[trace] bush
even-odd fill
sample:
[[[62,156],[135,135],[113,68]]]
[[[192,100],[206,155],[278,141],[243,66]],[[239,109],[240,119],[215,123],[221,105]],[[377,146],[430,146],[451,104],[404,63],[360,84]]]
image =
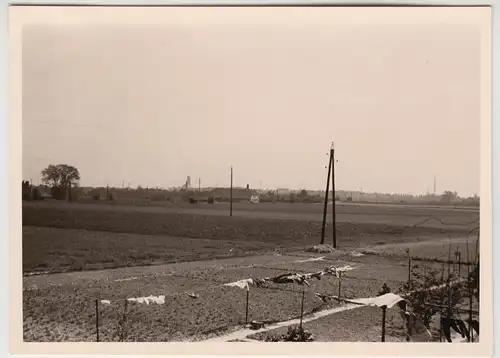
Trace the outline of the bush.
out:
[[[267,342],[309,342],[314,341],[312,333],[308,331],[303,329],[303,327],[297,326],[290,326],[286,334],[273,336],[269,337],[264,340]]]
[[[381,296],[387,294],[391,292],[391,290],[388,286],[387,283],[384,283],[381,289],[378,294],[378,296]]]
[[[452,271],[449,278],[444,278],[442,270],[432,268],[428,268],[415,265],[412,271],[412,280],[410,288],[407,281],[403,284],[402,291],[411,291],[407,298],[412,308],[412,310],[423,322],[428,329],[434,316],[442,310],[437,306],[448,306],[449,294],[447,286],[439,289],[430,289],[434,287],[445,284],[448,280],[453,281],[457,279]],[[452,310],[461,303],[464,297],[464,284],[457,283],[452,285],[451,296],[451,303],[450,305]]]
[[[315,245],[311,247],[306,248],[305,250],[306,252],[323,253],[331,253],[337,251],[331,245],[327,244],[322,244],[324,245]]]

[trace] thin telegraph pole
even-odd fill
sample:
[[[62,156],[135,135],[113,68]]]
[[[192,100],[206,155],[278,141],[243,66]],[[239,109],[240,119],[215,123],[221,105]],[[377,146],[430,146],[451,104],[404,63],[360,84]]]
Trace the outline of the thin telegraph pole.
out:
[[[233,168],[231,165],[230,174],[230,216],[232,216],[233,194]]]
[[[443,312],[442,308],[444,300],[444,291],[442,288],[440,291],[440,307],[441,305],[440,312],[440,326],[439,337],[439,341],[442,342],[443,321]],[[443,284],[444,280],[444,272],[445,268],[444,267],[444,263],[442,263],[442,271],[440,284]]]
[[[246,299],[246,309],[245,324],[248,324],[249,305],[249,290],[247,286]]]
[[[382,306],[382,336],[381,341],[384,342],[385,342],[385,338],[386,322],[386,314],[387,306]]]
[[[461,277],[461,253],[462,252],[458,251],[458,278],[460,281]]]
[[[122,343],[125,339],[126,335],[126,316],[127,314],[128,302],[126,298],[124,302],[124,307],[122,319],[122,327],[120,340]]]
[[[322,226],[321,239],[321,244],[324,244],[325,240],[325,231],[326,221],[327,211],[328,197],[329,191],[330,177],[332,166],[332,152],[330,152],[329,164],[328,169],[327,181],[326,188],[324,205],[323,218]]]
[[[449,324],[451,320],[452,312],[452,294],[451,279],[450,275],[451,263],[451,241],[449,245],[448,265],[448,290],[447,319],[447,324]]]
[[[330,151],[331,165],[332,173],[331,177],[332,183],[332,213],[333,235],[333,246],[336,250],[337,246],[336,227],[336,202],[335,197],[336,199],[335,190],[335,162],[334,147],[332,142],[331,153]]]
[[[450,273],[451,267],[451,242],[449,245],[448,264],[447,262],[448,268],[448,282],[450,281],[450,277],[451,271]]]
[[[479,246],[479,242],[480,232],[478,231],[477,235],[476,246],[475,250],[476,255],[475,259],[478,264],[480,259]]]
[[[408,290],[411,291],[412,287],[412,276],[411,261],[411,257],[410,250],[408,247],[407,251],[408,255]]]
[[[300,329],[302,329],[303,318],[304,302],[305,294],[305,290],[303,290],[302,293],[301,307],[300,322]]]
[[[96,341],[99,342],[100,342],[99,331],[99,302],[97,298],[95,301],[96,320]]]
[[[470,266],[468,263],[467,267],[467,280],[468,284],[469,302],[469,330],[470,342],[474,342],[474,333],[472,325],[472,316],[473,314],[472,309],[473,291],[470,273]],[[469,252],[468,239],[466,242],[467,257],[467,261],[469,262]]]
[[[410,250],[411,249],[407,248],[406,251],[408,255],[408,291],[411,291],[412,285],[412,278],[411,261],[411,257]],[[409,312],[408,317],[407,328],[408,332],[407,341],[411,341],[412,330],[411,323],[411,315]]]
[[[472,301],[471,287],[470,276],[470,267],[468,263],[467,266],[467,277],[468,291],[470,304]],[[470,335],[472,331],[472,318],[471,303],[469,306],[469,333],[468,342],[472,341],[471,340]],[[466,255],[467,261],[469,264],[469,254],[468,239],[466,242]]]
[[[341,295],[341,286],[342,272],[339,272],[339,276],[338,289],[338,299],[340,303]]]

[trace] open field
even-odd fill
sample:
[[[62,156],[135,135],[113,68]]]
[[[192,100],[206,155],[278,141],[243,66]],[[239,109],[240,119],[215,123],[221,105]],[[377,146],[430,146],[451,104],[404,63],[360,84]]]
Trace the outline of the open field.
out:
[[[281,211],[257,211],[258,204],[247,211],[237,209],[233,217],[221,215],[222,210],[197,208],[174,209],[56,203],[37,203],[23,205],[23,272],[63,272],[23,277],[24,339],[28,341],[95,341],[95,299],[112,300],[111,306],[101,306],[100,332],[102,342],[119,340],[119,323],[125,298],[152,295],[166,295],[165,305],[131,305],[127,317],[127,341],[156,341],[201,340],[236,330],[242,325],[245,315],[245,291],[224,286],[228,282],[251,277],[264,277],[289,272],[308,272],[320,270],[329,265],[350,265],[356,268],[342,278],[342,296],[347,298],[366,297],[377,294],[385,282],[395,292],[407,278],[407,262],[404,249],[409,246],[413,256],[447,260],[450,237],[455,248],[458,244],[465,259],[465,238],[477,215],[475,211],[420,211],[405,208],[399,213],[393,208],[373,214],[384,218],[353,224],[342,222],[338,225],[339,250],[329,254],[310,253],[303,250],[319,242],[322,219],[308,220],[315,209],[286,208]],[[302,290],[306,289],[305,312],[313,312],[339,306],[336,302],[323,303],[313,293],[338,294],[338,278],[326,277],[319,281],[311,281],[310,287],[289,284],[250,289],[250,320],[273,322],[291,319],[299,315]],[[353,310],[341,314],[344,333],[323,330],[332,320],[326,317],[312,323],[319,340],[378,340],[377,329],[380,317],[369,312]],[[409,220],[421,221],[430,215],[454,225],[407,227]],[[357,212],[344,212],[355,222],[371,215],[363,207]],[[441,268],[441,262],[422,261],[423,266]],[[475,238],[471,235],[469,245],[471,255],[475,248]],[[327,242],[331,242],[332,226],[327,225]],[[396,328],[387,332],[397,340],[399,332]],[[353,250],[367,253],[363,256],[352,255]],[[194,291],[200,298],[188,297]],[[467,270],[464,264],[461,269],[464,276]]]
[[[36,203],[23,206],[23,268],[24,272],[79,270],[156,264],[173,262],[249,255],[277,250],[301,249],[319,243],[321,232],[321,221],[275,219],[277,212],[261,211],[259,215],[269,215],[266,219],[242,215],[237,210],[234,217],[218,215],[199,214],[197,209],[177,212],[155,208],[54,203]],[[440,220],[460,220],[465,226],[425,226],[408,227],[403,225],[399,215],[388,214],[381,210],[386,219],[380,223],[353,223],[339,222],[337,226],[337,237],[341,248],[353,248],[395,243],[405,243],[410,240],[427,240],[436,237],[463,237],[469,228],[468,223],[474,220],[476,212],[456,213],[452,210],[441,215]],[[328,222],[326,242],[332,242],[332,225]],[[364,217],[369,214],[345,214]],[[410,215],[417,215],[420,209],[416,209]],[[423,215],[412,220],[422,221]],[[296,212],[296,216],[311,214]],[[288,210],[295,204],[288,204]],[[299,205],[296,210],[303,208]]]
[[[163,263],[214,259],[235,256],[243,256],[275,250],[275,245],[262,242],[180,238],[161,235],[145,235],[73,229],[64,229],[28,226],[23,228],[23,271],[28,272],[52,272],[96,269],[161,264]]]
[[[413,226],[435,228],[444,228],[448,230],[459,230],[472,229],[478,225],[479,215],[479,209],[458,209],[450,207],[429,207],[402,205],[336,204],[336,219],[338,223],[367,224],[376,224],[392,226]],[[53,209],[56,213],[62,210],[69,211],[81,210],[87,212],[115,212],[161,214],[177,214],[215,216],[229,217],[229,205],[225,203],[213,204],[167,204],[163,206],[144,206],[116,205],[111,202],[106,202],[98,204],[88,204],[57,202],[23,203],[23,214],[28,215],[39,210],[43,210],[45,219]],[[266,203],[255,204],[247,203],[233,203],[233,216],[238,217],[271,220],[294,220],[318,222],[322,222],[323,205],[314,204]],[[331,214],[332,206],[330,202],[328,210],[327,222],[331,222]]]

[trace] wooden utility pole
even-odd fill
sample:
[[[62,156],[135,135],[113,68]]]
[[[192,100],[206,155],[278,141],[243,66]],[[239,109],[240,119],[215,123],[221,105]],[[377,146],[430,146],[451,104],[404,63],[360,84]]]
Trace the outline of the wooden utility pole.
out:
[[[386,314],[387,306],[383,305],[385,306],[382,306],[382,334],[381,341],[384,342],[385,342],[386,328]]]
[[[302,291],[301,308],[300,318],[300,322],[299,326],[301,330],[302,329],[303,319],[304,303],[305,294],[305,290]]]
[[[468,342],[474,342],[473,334],[472,321],[472,303],[473,291],[471,283],[470,267],[469,260],[470,259],[469,254],[469,250],[468,239],[466,242],[466,248],[467,270],[467,277],[469,300],[469,333]]]
[[[336,208],[335,175],[335,160],[333,142],[332,145],[330,153],[332,172],[332,177],[331,175],[332,181],[332,216],[333,236],[333,246],[336,250],[337,246],[336,227]]]
[[[248,324],[249,305],[249,290],[247,286],[246,299],[246,309],[245,324]]]
[[[440,313],[440,326],[439,337],[439,341],[442,342],[443,324],[444,324],[443,319],[443,313],[444,293],[444,289],[441,289],[440,292],[440,308],[441,306]],[[445,267],[443,262],[442,264],[441,279],[440,284],[441,286],[444,282],[444,275]]]
[[[448,294],[447,311],[447,315],[446,324],[450,324],[451,319],[452,315],[452,295],[451,274],[450,270],[451,264],[451,238],[450,241],[449,247],[448,264],[448,273],[447,286]]]
[[[329,165],[328,168],[327,181],[326,188],[324,205],[323,220],[322,225],[321,240],[321,244],[325,244],[325,231],[327,212],[328,197],[329,191],[330,177],[332,166],[332,151],[330,151]]]
[[[411,255],[409,247],[407,250],[408,256],[408,290],[411,291],[412,289],[412,272],[411,263],[412,265],[411,259]]]
[[[231,166],[230,183],[230,216],[232,216],[232,212],[233,196],[233,167]]]
[[[338,285],[338,299],[340,303],[341,301],[340,302],[341,296],[341,286],[342,272],[338,272],[339,276],[338,277],[339,280]]]
[[[95,320],[96,326],[96,341],[99,342],[100,342],[99,331],[99,302],[97,298],[95,301],[95,302],[96,322]]]

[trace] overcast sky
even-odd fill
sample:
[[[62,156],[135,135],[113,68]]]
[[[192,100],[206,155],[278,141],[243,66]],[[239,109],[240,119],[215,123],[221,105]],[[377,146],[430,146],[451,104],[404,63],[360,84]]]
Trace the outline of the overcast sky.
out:
[[[338,189],[386,192],[422,193],[433,190],[433,176],[437,176],[437,191],[456,190],[462,195],[479,194],[480,74],[480,32],[473,26],[442,24],[437,16],[426,23],[388,24],[351,24],[331,22],[277,23],[256,16],[241,21],[224,22],[216,17],[194,23],[169,21],[154,25],[33,25],[25,28],[23,36],[23,178],[37,183],[42,169],[48,165],[62,163],[74,165],[81,171],[82,185],[122,185],[123,180],[133,186],[179,186],[189,174],[195,184],[200,176],[202,186],[228,185],[230,164],[234,166],[235,185],[269,188],[282,187],[324,189],[330,142],[335,141],[337,159],[336,178]]]

